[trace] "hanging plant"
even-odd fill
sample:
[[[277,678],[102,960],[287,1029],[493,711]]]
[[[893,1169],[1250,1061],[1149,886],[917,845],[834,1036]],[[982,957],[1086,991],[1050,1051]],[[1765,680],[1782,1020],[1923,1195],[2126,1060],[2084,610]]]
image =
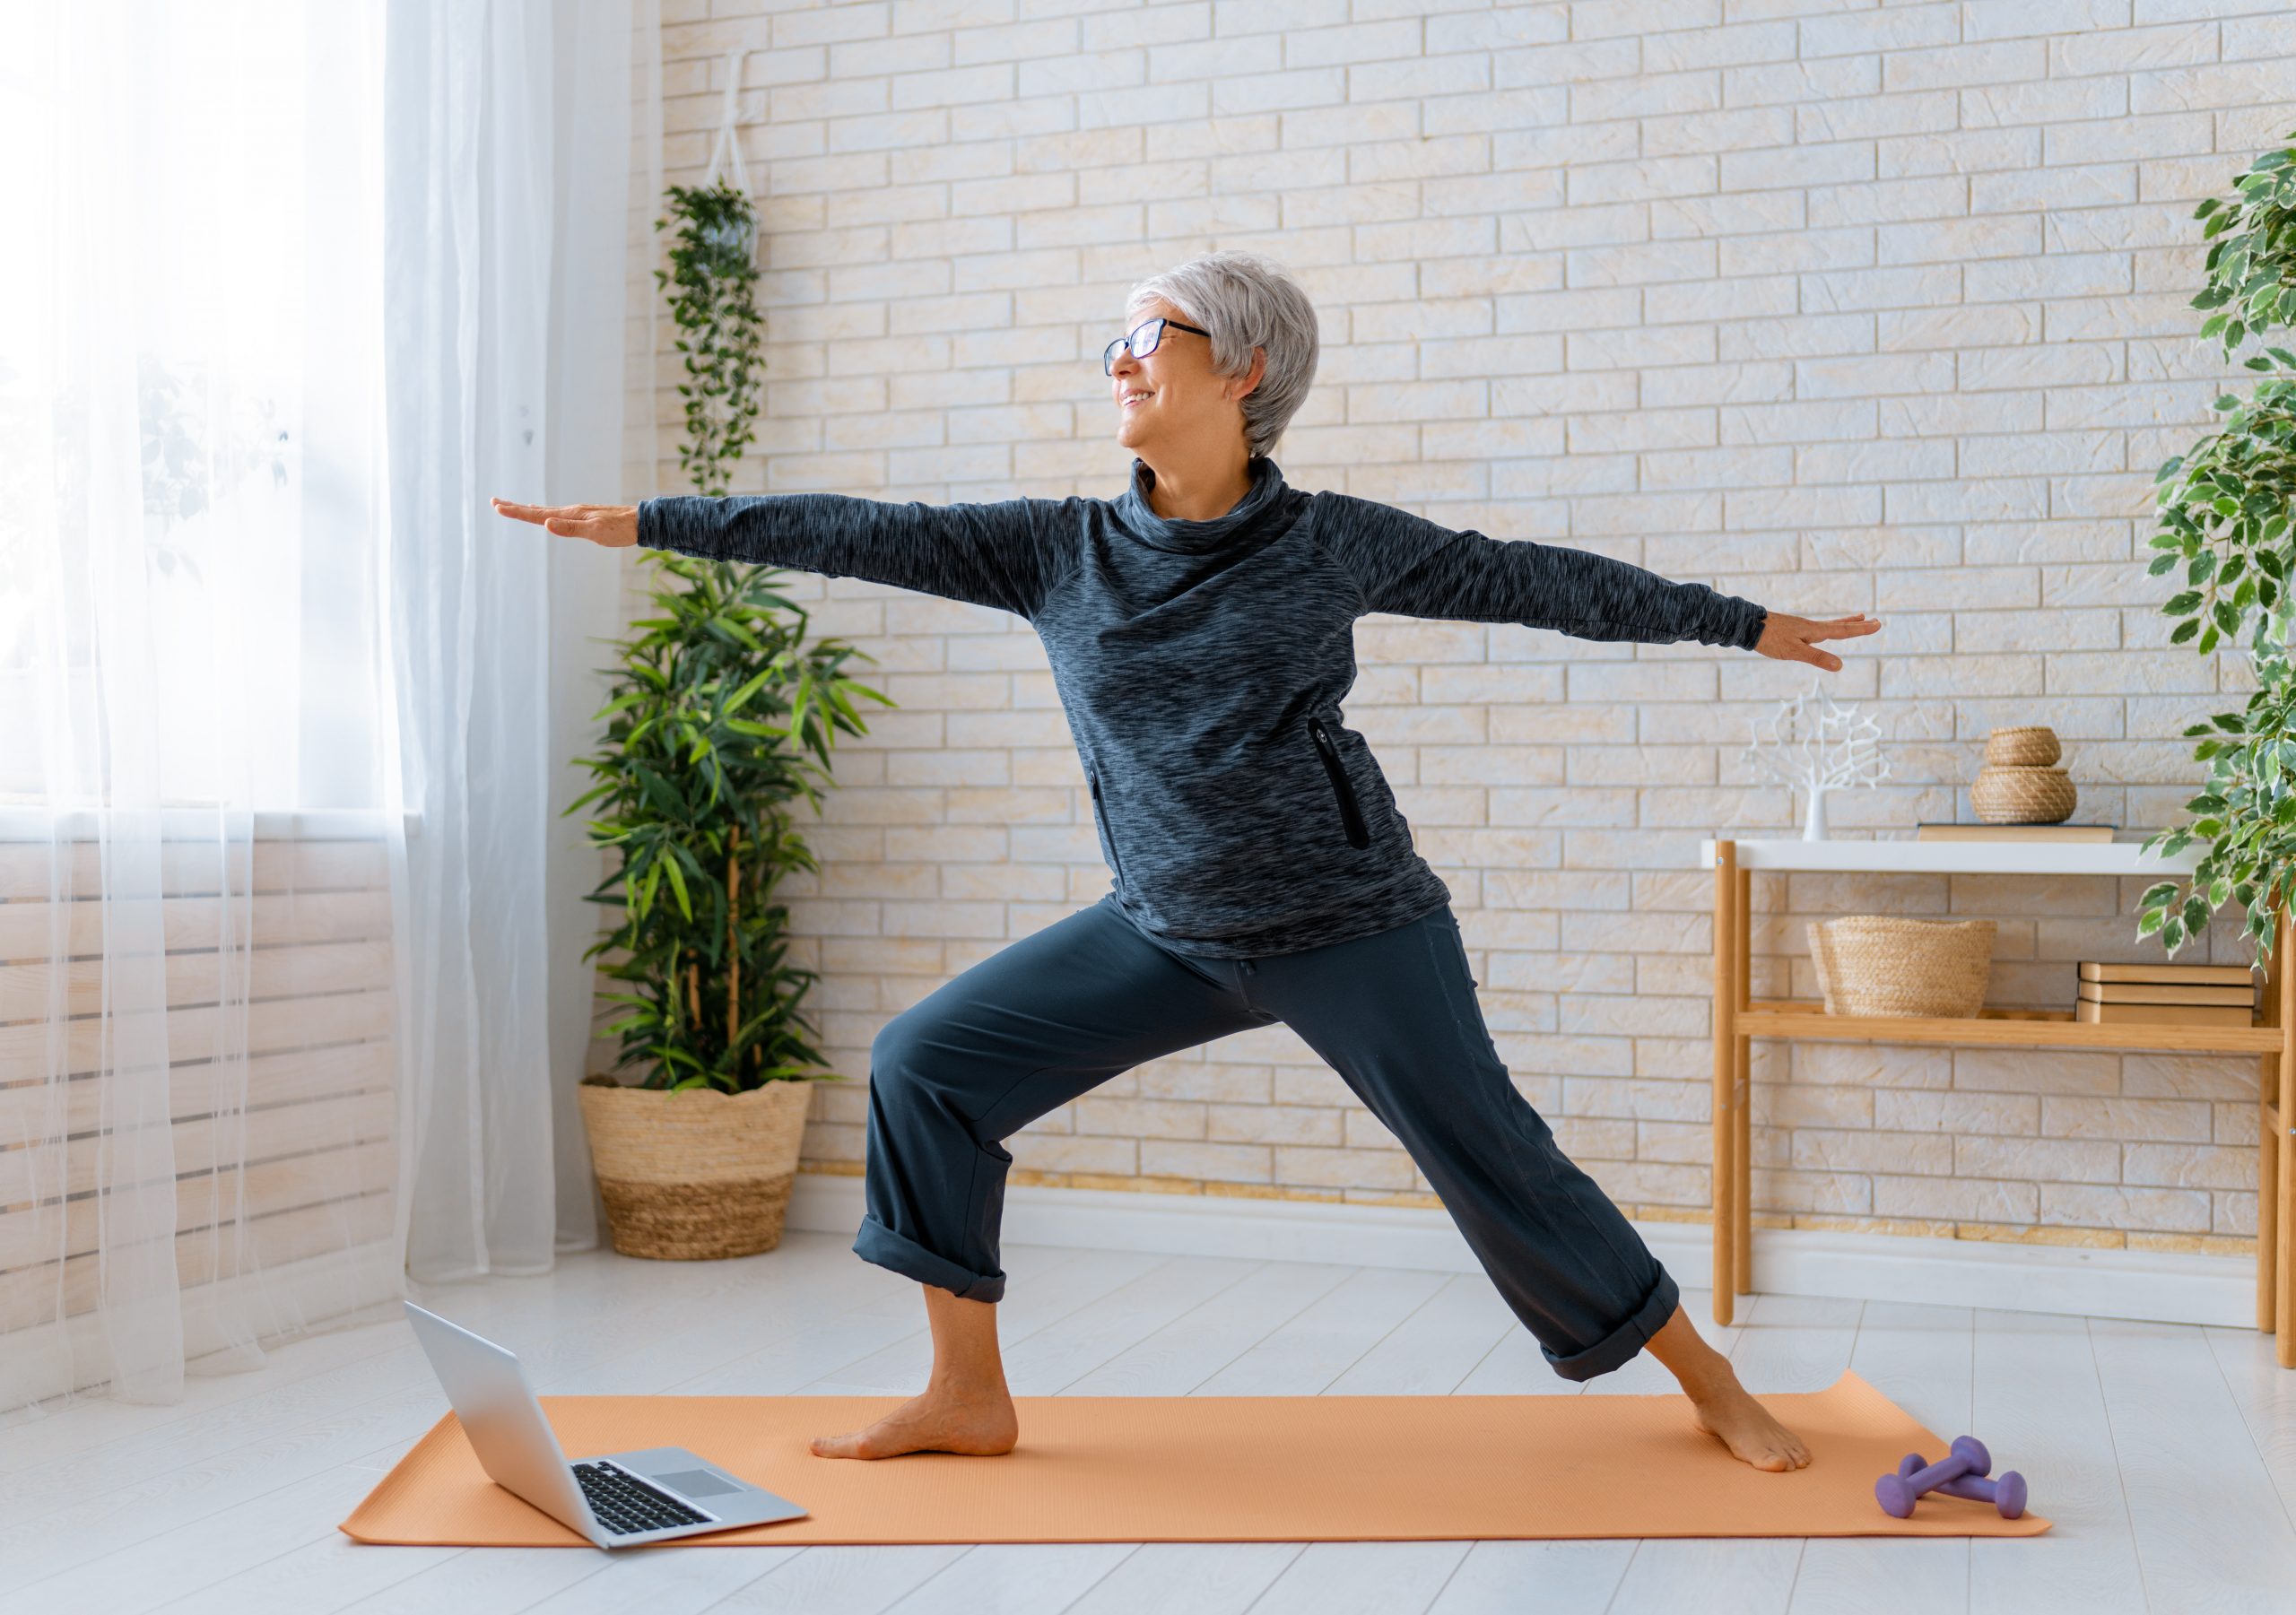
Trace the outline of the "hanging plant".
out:
[[[762,375],[761,320],[754,303],[756,217],[746,190],[723,180],[700,187],[669,187],[668,216],[654,221],[657,231],[676,221],[667,268],[654,271],[658,287],[665,289],[687,378],[676,389],[683,396],[686,430],[679,461],[699,494],[726,493],[735,465],[752,440]]]
[[[2296,351],[2269,344],[2242,363],[2267,376],[2247,399],[2228,393],[2214,401],[2222,423],[2186,454],[2167,461],[2156,477],[2159,528],[2148,575],[2159,577],[2182,567],[2182,586],[2160,609],[2179,621],[2168,638],[2205,656],[2229,643],[2247,651],[2257,684],[2241,711],[2220,713],[2183,731],[2200,739],[2194,758],[2212,766],[2206,787],[2185,804],[2195,819],[2149,837],[2143,847],[2172,855],[2197,839],[2209,845],[2188,881],[2156,882],[2141,898],[2138,935],[2157,934],[2172,956],[2229,899],[2247,909],[2242,933],[2256,942],[2257,968],[2269,962],[2276,910],[2289,902],[2296,873],[2296,734],[2291,731],[2296,684],[2287,656],[2292,514],[2296,514]],[[2296,146],[2266,152],[2234,183],[2235,197],[2204,200],[2194,215],[2207,221],[2206,282],[2192,306],[2212,311],[2200,331],[2227,355],[2252,336],[2296,324]]]

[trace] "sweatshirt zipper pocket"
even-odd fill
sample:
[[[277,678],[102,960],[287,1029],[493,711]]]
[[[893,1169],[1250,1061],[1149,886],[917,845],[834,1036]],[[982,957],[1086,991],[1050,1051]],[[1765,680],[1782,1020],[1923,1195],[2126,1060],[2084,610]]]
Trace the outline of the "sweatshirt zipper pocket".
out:
[[[1120,857],[1114,837],[1111,815],[1107,812],[1096,771],[1090,777],[1091,791],[1096,814],[1100,818],[1103,836],[1109,849],[1112,865],[1120,886],[1126,883]]]
[[[1308,725],[1337,797],[1348,843],[1358,850],[1369,847],[1368,830],[1352,791],[1335,744],[1319,718],[1310,715]]]

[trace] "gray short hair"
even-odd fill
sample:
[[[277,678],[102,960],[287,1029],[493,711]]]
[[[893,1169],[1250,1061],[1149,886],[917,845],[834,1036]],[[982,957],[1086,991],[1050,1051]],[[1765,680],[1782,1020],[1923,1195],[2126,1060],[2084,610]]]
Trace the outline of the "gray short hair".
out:
[[[1285,270],[1266,259],[1239,250],[1222,250],[1201,256],[1137,283],[1126,297],[1126,322],[1151,300],[1161,299],[1180,310],[1187,321],[1209,330],[1213,371],[1225,378],[1248,375],[1256,347],[1267,350],[1261,382],[1241,402],[1248,458],[1267,456],[1304,401],[1317,369],[1319,348],[1317,316],[1308,297]]]

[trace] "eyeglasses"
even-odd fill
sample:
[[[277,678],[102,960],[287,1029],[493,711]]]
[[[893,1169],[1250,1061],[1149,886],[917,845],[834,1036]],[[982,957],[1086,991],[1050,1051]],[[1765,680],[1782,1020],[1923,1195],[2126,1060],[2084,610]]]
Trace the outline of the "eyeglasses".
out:
[[[1119,352],[1128,346],[1135,359],[1144,359],[1155,351],[1166,326],[1210,337],[1210,332],[1177,321],[1158,317],[1144,323],[1127,335],[1112,341],[1104,351],[1104,374],[1112,376],[1114,361]]]

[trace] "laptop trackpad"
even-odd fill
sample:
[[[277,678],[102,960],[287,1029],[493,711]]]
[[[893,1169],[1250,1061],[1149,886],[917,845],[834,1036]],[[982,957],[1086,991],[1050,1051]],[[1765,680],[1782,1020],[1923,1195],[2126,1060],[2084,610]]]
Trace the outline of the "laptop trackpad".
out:
[[[679,1472],[652,1472],[650,1478],[679,1493],[691,1498],[700,1498],[738,1491],[745,1489],[706,1470],[689,1470]]]

